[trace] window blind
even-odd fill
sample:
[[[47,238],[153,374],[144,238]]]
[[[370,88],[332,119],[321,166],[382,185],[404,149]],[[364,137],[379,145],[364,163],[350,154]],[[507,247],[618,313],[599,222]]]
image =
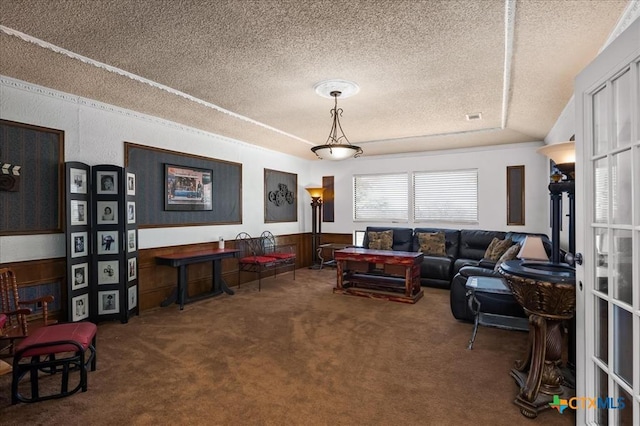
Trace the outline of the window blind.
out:
[[[372,220],[387,221],[391,220],[408,221],[408,183],[409,179],[407,173],[401,173],[397,174],[354,175],[354,220]]]
[[[413,179],[414,221],[432,221],[455,222],[473,223],[478,221],[478,173],[476,168],[467,170],[444,171],[422,172],[414,172]]]

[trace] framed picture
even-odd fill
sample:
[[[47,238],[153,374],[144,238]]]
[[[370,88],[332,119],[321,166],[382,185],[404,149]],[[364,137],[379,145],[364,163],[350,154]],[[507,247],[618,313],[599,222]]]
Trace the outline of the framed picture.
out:
[[[74,258],[86,256],[88,255],[88,239],[87,241],[88,236],[87,232],[76,232],[71,234],[71,240],[72,246],[71,253],[71,257]]]
[[[119,290],[113,290],[109,291],[102,291],[98,292],[98,315],[112,314],[119,313]]]
[[[525,225],[525,165],[520,165],[518,166],[507,166],[507,226]]]
[[[130,224],[134,224],[136,221],[136,215],[135,202],[131,201],[127,201],[127,223]]]
[[[135,174],[131,173],[127,173],[127,195],[135,195]]]
[[[137,259],[138,258],[134,257],[128,259],[128,281],[136,280],[137,276]]]
[[[200,210],[212,210],[212,171],[204,169],[171,165],[165,163],[165,178],[164,185],[165,189],[164,206],[165,210],[191,211]]]
[[[116,254],[119,252],[118,247],[118,230],[113,230],[111,231],[97,231],[96,235],[98,247],[97,248],[97,254]]]
[[[97,224],[118,224],[118,201],[97,201]]]
[[[128,288],[128,309],[130,310],[136,307],[137,305],[137,285],[135,285]]]
[[[137,249],[136,234],[136,230],[128,230],[127,233],[127,241],[128,239],[127,246],[127,252],[132,253],[130,252],[135,252]]]
[[[117,284],[119,281],[119,262],[116,260],[112,261],[98,261],[98,285],[109,284]]]
[[[71,168],[70,171],[70,193],[75,194],[87,194],[87,172],[86,170]]]
[[[70,200],[71,225],[87,225],[87,202],[80,200]]]
[[[72,265],[71,270],[72,270],[71,275],[72,284],[71,287],[72,290],[77,290],[88,286],[88,263],[81,263],[83,264]]]
[[[97,194],[117,194],[118,192],[117,172],[113,171],[96,171],[97,183]]]
[[[76,322],[89,317],[88,293],[86,293],[72,298],[72,321]]]
[[[264,169],[264,189],[265,199],[264,203],[265,207],[264,216],[265,223],[282,222],[293,222],[297,221],[297,175],[295,174],[277,171],[276,170]]]

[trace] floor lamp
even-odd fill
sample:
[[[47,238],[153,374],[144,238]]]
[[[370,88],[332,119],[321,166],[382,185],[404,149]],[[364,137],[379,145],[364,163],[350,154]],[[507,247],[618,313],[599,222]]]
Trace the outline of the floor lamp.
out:
[[[312,217],[312,260],[313,260],[311,268],[314,269],[322,267],[318,262],[318,253],[321,233],[322,201],[323,187],[307,187],[306,189],[309,193],[311,197]]]

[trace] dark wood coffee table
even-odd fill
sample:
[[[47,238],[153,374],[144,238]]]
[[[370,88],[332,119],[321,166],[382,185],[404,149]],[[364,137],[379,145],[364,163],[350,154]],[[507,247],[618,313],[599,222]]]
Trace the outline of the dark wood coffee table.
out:
[[[424,294],[420,284],[420,267],[423,257],[422,252],[409,252],[385,250],[375,250],[359,248],[347,248],[342,250],[338,250],[334,253],[337,269],[337,279],[336,286],[333,290],[334,293],[345,294],[409,303],[416,303]]]

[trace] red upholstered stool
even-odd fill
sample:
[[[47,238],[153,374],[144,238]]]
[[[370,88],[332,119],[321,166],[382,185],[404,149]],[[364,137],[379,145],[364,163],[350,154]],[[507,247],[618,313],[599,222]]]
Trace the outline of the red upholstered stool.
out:
[[[17,346],[13,361],[12,400],[12,405],[21,402],[34,402],[72,395],[81,389],[84,393],[87,389],[87,368],[90,363],[92,372],[96,369],[96,338],[97,328],[95,324],[87,322],[58,324],[41,328],[32,333]],[[61,373],[61,381],[60,392],[41,396],[39,386],[39,371],[51,375]],[[19,392],[19,386],[27,372],[29,374],[31,393],[30,397],[24,395]],[[80,371],[79,384],[69,391],[69,372]],[[86,358],[87,348],[90,353]]]

